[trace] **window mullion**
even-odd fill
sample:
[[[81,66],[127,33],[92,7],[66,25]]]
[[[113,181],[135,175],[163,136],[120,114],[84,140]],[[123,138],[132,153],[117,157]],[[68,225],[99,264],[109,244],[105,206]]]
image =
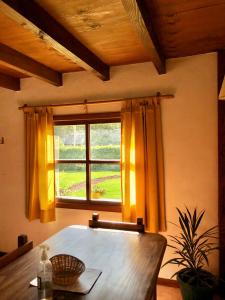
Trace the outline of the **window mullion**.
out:
[[[87,122],[85,125],[86,131],[86,193],[87,201],[90,202],[90,126]]]

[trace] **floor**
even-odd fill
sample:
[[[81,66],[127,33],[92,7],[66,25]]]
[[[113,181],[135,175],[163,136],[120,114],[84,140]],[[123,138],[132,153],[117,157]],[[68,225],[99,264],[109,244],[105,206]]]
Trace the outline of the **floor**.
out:
[[[164,286],[162,285],[157,285],[157,300],[182,300],[181,293],[180,295],[180,290],[177,288]]]
[[[157,285],[157,300],[182,300],[182,299],[179,288],[169,287],[161,285]],[[216,296],[215,295],[214,300],[222,300],[222,298]]]

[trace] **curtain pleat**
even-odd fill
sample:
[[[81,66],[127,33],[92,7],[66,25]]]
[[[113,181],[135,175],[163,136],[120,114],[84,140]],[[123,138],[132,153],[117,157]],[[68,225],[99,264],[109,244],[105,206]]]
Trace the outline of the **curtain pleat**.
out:
[[[136,222],[137,217],[143,217],[147,231],[156,232],[166,230],[165,205],[163,150],[161,119],[160,105],[157,99],[151,99],[146,101],[140,100],[131,101],[130,103],[125,103],[121,113],[122,131],[122,160],[121,164],[122,174],[122,196],[123,202],[122,209],[123,221]]]
[[[25,118],[25,134],[26,156],[26,215],[29,220],[40,219],[42,223],[53,221],[55,220],[55,198],[54,175],[54,141],[53,118],[52,110],[48,108],[27,108],[24,110]]]

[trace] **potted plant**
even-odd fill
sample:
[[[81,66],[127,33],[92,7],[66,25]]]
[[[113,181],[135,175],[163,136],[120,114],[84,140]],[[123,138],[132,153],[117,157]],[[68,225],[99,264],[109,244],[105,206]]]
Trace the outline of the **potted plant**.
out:
[[[218,227],[216,226],[210,228],[203,232],[199,232],[199,228],[204,215],[205,211],[198,213],[196,208],[192,214],[187,207],[185,211],[181,211],[177,208],[179,216],[179,225],[173,224],[180,228],[180,231],[178,235],[170,236],[172,244],[168,246],[174,249],[175,257],[167,261],[163,266],[169,264],[174,264],[184,267],[172,276],[173,278],[176,274],[181,291],[182,296],[184,300],[211,300],[215,291],[217,281],[215,276],[203,268],[210,263],[209,262],[208,257],[210,253],[218,248],[216,241],[218,237]]]
[[[94,185],[92,188],[91,193],[91,197],[94,199],[98,199],[104,194],[105,190],[105,189],[98,185]]]

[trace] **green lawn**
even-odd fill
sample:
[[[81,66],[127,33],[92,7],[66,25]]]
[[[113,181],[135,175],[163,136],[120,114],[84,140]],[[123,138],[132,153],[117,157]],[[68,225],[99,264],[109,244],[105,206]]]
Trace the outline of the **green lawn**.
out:
[[[72,186],[76,185],[74,184],[85,183],[86,178],[86,174],[82,171],[78,172],[63,171],[65,172],[60,172],[59,178],[59,182],[60,194],[64,196],[83,197],[85,197],[85,188],[83,184],[82,186],[76,188]],[[101,198],[110,199],[121,199],[121,193],[120,188],[121,182],[120,178],[114,178],[112,179],[107,179],[104,181],[96,183],[95,184],[104,189],[104,193],[101,197]],[[115,171],[94,171],[90,174],[92,174],[92,180],[98,178],[102,178],[115,175],[119,176],[121,172]],[[93,187],[93,182],[92,185]]]

